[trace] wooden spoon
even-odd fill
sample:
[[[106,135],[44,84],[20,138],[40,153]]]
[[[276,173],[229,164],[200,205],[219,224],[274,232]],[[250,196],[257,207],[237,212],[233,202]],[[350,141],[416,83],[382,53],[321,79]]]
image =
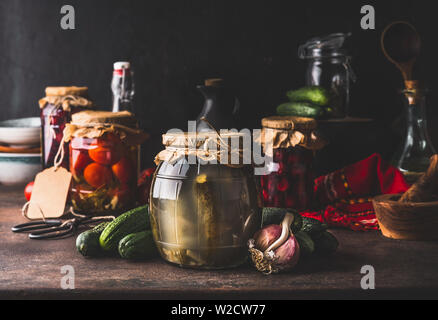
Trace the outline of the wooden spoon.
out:
[[[391,62],[396,65],[399,70],[400,70],[405,81],[412,80],[412,72],[413,66],[420,52],[421,42],[419,35],[414,26],[407,22],[403,21],[396,21],[387,26],[382,33],[381,38],[381,47],[386,58]]]

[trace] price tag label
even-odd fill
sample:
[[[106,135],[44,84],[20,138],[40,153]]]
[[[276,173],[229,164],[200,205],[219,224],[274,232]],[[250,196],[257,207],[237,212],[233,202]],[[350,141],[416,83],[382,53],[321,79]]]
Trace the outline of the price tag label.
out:
[[[41,172],[36,176],[30,201],[27,209],[26,216],[30,219],[57,218],[61,217],[64,213],[72,176],[65,168],[59,167],[56,170],[54,166]]]

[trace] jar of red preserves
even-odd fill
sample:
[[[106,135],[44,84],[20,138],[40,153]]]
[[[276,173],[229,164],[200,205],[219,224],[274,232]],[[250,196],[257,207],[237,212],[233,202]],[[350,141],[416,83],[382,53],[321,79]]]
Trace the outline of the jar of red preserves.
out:
[[[262,143],[267,161],[265,165],[268,172],[260,178],[263,202],[265,207],[273,207],[292,208],[298,210],[308,209],[311,205],[313,194],[314,173],[313,166],[313,160],[314,152],[324,146],[325,142],[315,131],[317,124],[314,119],[297,117],[279,116],[275,116],[262,119]]]
[[[145,140],[145,135],[138,127],[137,121],[132,113],[126,111],[113,113],[112,112],[84,111],[73,115],[71,123],[67,125],[64,134],[64,140],[69,141],[70,169],[73,179],[70,196],[73,208],[76,212],[87,214],[100,214],[104,212],[121,213],[135,206],[137,199],[137,182],[139,170],[139,152],[140,144]]]
[[[71,121],[71,115],[77,112],[82,111],[86,108],[91,108],[93,104],[88,98],[88,87],[76,87],[47,87],[45,91],[47,96],[39,100],[41,122],[42,128],[42,160],[43,168],[47,168],[53,166],[55,157],[63,137],[63,132],[65,125]],[[68,169],[68,154],[63,159],[62,166]]]

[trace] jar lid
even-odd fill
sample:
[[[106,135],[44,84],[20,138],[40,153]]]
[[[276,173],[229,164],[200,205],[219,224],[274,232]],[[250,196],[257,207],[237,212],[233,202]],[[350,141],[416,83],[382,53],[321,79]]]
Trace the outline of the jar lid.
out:
[[[312,130],[317,128],[317,123],[315,119],[311,118],[302,117],[286,116],[272,116],[270,117],[263,118],[261,122],[263,127],[275,129],[288,130]]]
[[[71,86],[67,87],[46,87],[45,92],[47,97],[48,96],[65,96],[70,95],[83,97],[87,97],[88,95],[88,87],[82,87]]]
[[[93,105],[92,101],[88,99],[88,87],[79,87],[71,86],[69,87],[48,87],[45,89],[46,97],[39,100],[39,105],[40,109],[44,109],[48,104],[55,106],[57,108],[61,108],[65,111],[70,111],[71,106],[78,107],[87,108],[91,108]]]
[[[323,58],[342,57],[347,55],[346,51],[342,47],[345,41],[352,33],[334,33],[324,36],[311,38],[305,43],[298,48],[298,56],[302,59]]]
[[[218,163],[233,167],[240,167],[244,165],[244,160],[245,146],[251,146],[251,134],[239,132],[223,130],[219,133],[214,131],[208,132],[170,132],[162,135],[164,148],[156,157],[154,161],[158,164],[162,160],[170,163],[174,163],[185,156],[192,156],[200,159],[204,161],[217,161]],[[244,139],[248,139],[246,144]]]
[[[134,114],[128,111],[115,112],[103,111],[89,110],[85,110],[72,115],[72,119],[71,123],[77,126],[89,126],[93,124],[102,124],[106,125],[113,124],[119,124],[131,128],[138,128],[138,122]]]
[[[327,143],[326,139],[322,137],[316,129],[317,127],[317,121],[311,118],[287,116],[273,116],[262,119],[262,129],[261,134],[256,141],[262,145],[266,154],[272,155],[272,149],[285,148],[289,148],[299,146],[312,150],[318,150],[324,147]]]
[[[114,112],[87,110],[76,113],[72,115],[72,121],[66,125],[64,132],[64,140],[68,142],[73,137],[94,138],[98,138],[109,132],[118,134],[120,138],[130,145],[135,145],[140,144],[146,140],[148,135],[138,128],[138,122],[134,114],[128,111]]]

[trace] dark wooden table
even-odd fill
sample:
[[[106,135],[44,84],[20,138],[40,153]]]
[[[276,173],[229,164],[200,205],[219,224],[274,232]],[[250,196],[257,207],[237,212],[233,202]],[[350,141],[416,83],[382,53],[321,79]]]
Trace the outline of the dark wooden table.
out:
[[[59,240],[36,241],[28,239],[26,234],[15,234],[10,231],[12,226],[25,221],[21,216],[20,209],[24,202],[21,188],[0,187],[0,298],[144,298],[259,299],[330,298],[438,298],[438,242],[407,242],[384,239],[379,232],[362,233],[345,230],[333,230],[342,245],[334,256],[301,263],[292,273],[269,276],[262,275],[248,265],[232,270],[212,271],[202,271],[180,268],[166,263],[159,258],[146,262],[130,262],[116,258],[84,259],[75,249],[75,237]],[[359,272],[363,265],[372,265],[375,270],[376,290],[362,290],[360,284],[363,275]],[[73,266],[75,274],[75,290],[65,290],[61,288],[61,267],[66,265]]]

